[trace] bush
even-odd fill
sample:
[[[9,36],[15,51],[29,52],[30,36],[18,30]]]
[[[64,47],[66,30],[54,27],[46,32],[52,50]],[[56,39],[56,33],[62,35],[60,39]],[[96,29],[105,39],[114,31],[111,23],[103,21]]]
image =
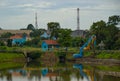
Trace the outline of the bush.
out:
[[[7,50],[7,47],[6,46],[2,46],[1,45],[0,50]]]
[[[2,41],[0,41],[0,46],[5,46],[4,42]]]
[[[35,51],[37,52],[32,52],[28,53],[28,57],[32,58],[33,60],[41,57],[42,53],[43,52],[41,52]]]

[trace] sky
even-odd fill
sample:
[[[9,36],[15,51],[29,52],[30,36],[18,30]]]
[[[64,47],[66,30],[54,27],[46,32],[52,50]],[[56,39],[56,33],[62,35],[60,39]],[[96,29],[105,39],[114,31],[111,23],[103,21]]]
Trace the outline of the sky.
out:
[[[83,30],[90,29],[90,27],[93,23],[101,20],[108,21],[109,16],[116,15],[120,15],[120,0],[0,0],[0,28],[5,29],[16,29],[27,28],[28,24],[33,24],[35,27],[35,14],[37,11],[38,23],[38,28],[47,29],[47,23],[50,22],[59,22],[61,27],[62,28],[66,28],[74,30],[78,29],[77,28],[77,8],[81,9],[80,10],[80,29]]]

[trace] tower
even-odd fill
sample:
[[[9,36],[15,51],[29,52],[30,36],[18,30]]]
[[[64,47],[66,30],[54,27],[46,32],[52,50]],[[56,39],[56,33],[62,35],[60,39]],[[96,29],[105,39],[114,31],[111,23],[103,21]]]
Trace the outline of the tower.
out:
[[[80,30],[80,26],[79,17],[79,8],[77,8],[77,30]]]
[[[37,13],[35,13],[35,28],[38,29],[37,17]]]

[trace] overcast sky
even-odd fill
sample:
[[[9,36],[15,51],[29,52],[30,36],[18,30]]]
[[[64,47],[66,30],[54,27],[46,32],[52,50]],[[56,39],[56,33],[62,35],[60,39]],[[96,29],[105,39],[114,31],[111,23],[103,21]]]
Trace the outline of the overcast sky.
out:
[[[59,22],[62,28],[68,28],[74,30],[78,29],[77,28],[77,22],[76,17],[77,13],[76,9],[79,8],[80,8],[80,29],[89,29],[93,22],[100,21],[98,20],[103,20],[107,22],[109,16],[116,15],[120,15],[120,0],[0,0],[0,27],[3,29],[15,29],[26,28],[28,24],[33,24],[35,27],[35,12],[37,12],[38,16],[38,22],[39,28],[43,28],[47,29],[47,23],[50,22]]]

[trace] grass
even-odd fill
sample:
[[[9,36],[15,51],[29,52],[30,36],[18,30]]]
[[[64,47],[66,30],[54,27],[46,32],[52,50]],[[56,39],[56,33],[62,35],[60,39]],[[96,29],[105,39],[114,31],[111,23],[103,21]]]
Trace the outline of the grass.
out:
[[[120,66],[108,66],[98,65],[100,66],[95,66],[96,69],[106,71],[113,71],[120,72]]]
[[[9,62],[5,63],[7,62],[3,63],[0,63],[0,70],[4,69],[17,68],[25,66],[24,65],[24,63],[19,63]]]
[[[95,58],[102,59],[119,59],[120,61],[120,51],[118,50],[96,50],[97,54],[94,55]],[[27,51],[25,52],[29,51],[27,52],[33,52],[37,51],[41,52],[43,50],[41,48],[29,47],[14,47],[0,46],[0,50],[11,51],[22,51],[20,52]],[[59,52],[66,52],[67,53],[66,57],[69,58],[73,58],[72,55],[74,54],[78,54],[79,52],[79,48],[77,48],[69,47],[67,50],[67,51],[63,48],[56,49],[50,52],[54,52],[55,54]],[[92,55],[94,53],[91,51],[86,51],[82,52],[85,53],[83,55],[84,57],[88,57]],[[12,56],[9,57],[10,53],[9,55],[1,56],[0,57],[0,61],[2,57],[2,60],[5,56],[5,60],[7,58],[12,58]],[[5,53],[1,54],[0,52],[0,55],[3,55]],[[16,56],[15,57],[17,56],[14,54],[12,54]]]
[[[18,58],[24,58],[23,54],[13,53],[0,53],[0,62],[9,61],[11,61]]]
[[[116,51],[112,52],[109,52],[105,51],[107,52],[103,51],[96,55],[96,58],[103,59],[119,59],[120,61],[120,52]]]

